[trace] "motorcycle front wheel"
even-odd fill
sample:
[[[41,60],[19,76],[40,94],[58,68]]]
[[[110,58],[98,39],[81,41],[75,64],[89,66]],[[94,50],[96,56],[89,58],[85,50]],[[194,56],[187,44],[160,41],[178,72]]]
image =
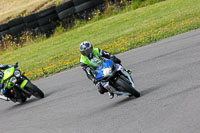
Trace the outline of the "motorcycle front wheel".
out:
[[[44,94],[37,86],[33,84],[29,81],[26,85],[25,87],[31,92],[34,97],[35,95],[35,97],[40,99],[43,98],[44,98]]]
[[[140,97],[140,93],[134,88],[132,87],[130,82],[126,79],[124,79],[125,77],[120,76],[116,82],[116,83],[120,88],[121,89],[124,91],[125,91],[131,94],[130,96],[135,96],[136,98]]]
[[[26,102],[27,98],[24,97],[20,99],[19,103],[22,104]]]

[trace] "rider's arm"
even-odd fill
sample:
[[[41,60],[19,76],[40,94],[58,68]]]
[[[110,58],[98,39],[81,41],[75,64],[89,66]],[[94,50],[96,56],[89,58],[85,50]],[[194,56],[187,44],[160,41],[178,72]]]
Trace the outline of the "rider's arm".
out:
[[[7,69],[13,66],[11,65],[4,65],[0,64],[0,69],[3,70]]]
[[[87,64],[81,63],[81,68],[85,71],[88,78],[93,81],[95,80],[95,78],[92,74],[90,68]]]
[[[112,54],[101,49],[99,49],[99,52],[100,56],[104,57],[108,59],[110,59],[114,56]]]
[[[118,64],[121,64],[121,60],[115,56],[110,53],[105,51],[101,49],[99,49],[99,52],[100,56],[104,57],[108,59],[113,59],[114,62]]]

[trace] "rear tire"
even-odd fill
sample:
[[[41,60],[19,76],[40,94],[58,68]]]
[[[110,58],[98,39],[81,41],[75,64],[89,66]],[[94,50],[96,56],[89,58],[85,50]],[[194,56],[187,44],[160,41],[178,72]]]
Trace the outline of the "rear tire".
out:
[[[65,2],[57,6],[56,5],[56,10],[57,14],[65,10],[74,6],[72,1],[68,1],[66,2]]]
[[[36,21],[28,22],[30,23],[25,23],[26,27],[29,29],[34,29],[39,26],[37,19]]]
[[[58,20],[58,17],[56,13],[52,14],[51,14],[42,18],[38,20],[38,23],[40,26],[51,23],[52,22]]]
[[[36,13],[36,18],[38,19],[42,18],[51,14],[54,14],[56,12],[55,7],[55,6],[48,8],[38,13]]]
[[[73,3],[75,6],[80,5],[89,1],[91,0],[73,0]]]
[[[128,92],[132,95],[129,96],[135,96],[136,98],[140,97],[140,93],[134,88],[131,86],[131,84],[126,81],[121,77],[120,76],[116,82],[117,85],[119,85],[119,88],[124,91],[127,92]]]
[[[80,4],[81,5],[75,6],[75,13],[79,13],[83,11],[91,8],[94,7],[94,3],[92,1],[88,1],[88,2]]]
[[[2,32],[9,29],[8,24],[6,23],[2,24],[0,24],[0,32]]]
[[[11,28],[21,24],[25,24],[24,23],[23,17],[18,17],[20,18],[16,18],[8,22],[8,27]]]
[[[61,11],[63,12],[58,13],[58,16],[60,20],[62,20],[73,15],[75,13],[75,9],[76,8],[72,7],[70,8],[69,8],[65,10]]]
[[[34,97],[35,95],[35,97],[40,99],[43,98],[44,98],[44,93],[36,86],[30,82],[28,82],[25,87],[31,92]]]

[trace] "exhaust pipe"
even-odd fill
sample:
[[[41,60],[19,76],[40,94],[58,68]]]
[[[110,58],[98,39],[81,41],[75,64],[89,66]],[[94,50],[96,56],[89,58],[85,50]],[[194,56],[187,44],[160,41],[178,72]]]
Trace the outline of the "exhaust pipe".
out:
[[[0,99],[4,100],[5,101],[10,101],[9,98],[6,97],[2,95],[0,95]]]

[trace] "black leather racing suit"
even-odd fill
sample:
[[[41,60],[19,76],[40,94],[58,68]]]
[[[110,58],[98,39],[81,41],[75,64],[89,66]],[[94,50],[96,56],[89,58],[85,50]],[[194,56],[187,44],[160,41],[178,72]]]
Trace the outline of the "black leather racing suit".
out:
[[[99,89],[100,94],[105,94],[103,93],[108,91],[99,83],[98,83],[96,79],[91,72],[91,69],[88,65],[81,62],[80,64],[82,69],[86,72],[88,78],[93,81],[94,84],[97,85],[98,91]],[[109,59],[113,59],[114,62],[118,64],[121,64],[121,60],[119,59],[115,56],[108,52],[104,51],[100,49],[99,50],[99,55],[102,57]]]

